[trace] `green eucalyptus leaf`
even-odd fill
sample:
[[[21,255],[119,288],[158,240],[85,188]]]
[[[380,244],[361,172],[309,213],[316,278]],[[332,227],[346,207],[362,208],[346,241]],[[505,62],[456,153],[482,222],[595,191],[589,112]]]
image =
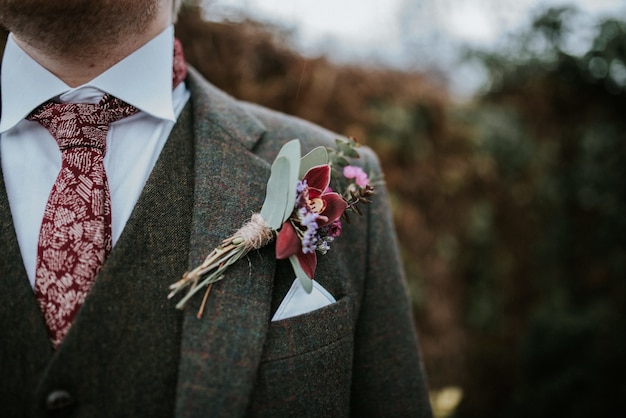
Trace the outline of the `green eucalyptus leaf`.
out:
[[[292,267],[296,276],[299,280],[304,289],[307,293],[311,293],[313,286],[312,279],[308,277],[301,267],[297,258],[295,255],[289,257]]]
[[[279,229],[284,221],[283,218],[286,208],[289,204],[289,196],[290,186],[289,182],[290,164],[289,160],[283,156],[278,156],[272,165],[270,177],[268,181],[265,199],[261,211],[261,215],[271,229],[275,230]],[[290,207],[293,208],[293,200]],[[293,184],[294,192],[296,185]]]
[[[291,162],[298,162],[299,165],[301,154],[301,147],[299,139],[293,139],[285,144],[281,149],[278,154],[277,158],[280,157],[285,157]]]
[[[299,139],[294,139],[285,144],[281,149],[278,155],[281,157],[287,158],[289,162],[289,172],[284,176],[285,183],[285,187],[287,191],[287,196],[281,219],[280,225],[286,221],[293,211],[296,197],[296,189],[299,176],[301,160],[301,145]]]
[[[324,147],[320,146],[321,147],[317,147],[303,157],[302,158],[300,163],[299,178],[301,180],[309,169],[316,166],[328,164],[329,160],[328,152]]]
[[[297,184],[300,162],[301,147],[298,139],[294,139],[285,144],[281,149],[272,165],[270,177],[268,181],[266,195],[261,211],[261,215],[265,220],[270,228],[277,231],[292,213],[295,202]]]

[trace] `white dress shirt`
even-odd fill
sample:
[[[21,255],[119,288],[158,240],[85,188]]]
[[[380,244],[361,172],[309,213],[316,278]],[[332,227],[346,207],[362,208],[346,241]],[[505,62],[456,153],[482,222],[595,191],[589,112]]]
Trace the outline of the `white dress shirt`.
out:
[[[26,116],[40,104],[57,97],[60,102],[97,103],[106,92],[140,109],[137,114],[111,124],[108,134],[104,162],[111,194],[113,246],[117,242],[177,118],[189,98],[189,92],[183,82],[172,91],[173,44],[174,32],[171,26],[145,45],[88,83],[75,88],[70,87],[31,58],[9,37],[2,62],[1,75],[0,157],[5,184],[20,249],[29,279],[34,287],[39,230],[48,198],[61,166],[61,154],[55,139],[39,123],[25,120]]]

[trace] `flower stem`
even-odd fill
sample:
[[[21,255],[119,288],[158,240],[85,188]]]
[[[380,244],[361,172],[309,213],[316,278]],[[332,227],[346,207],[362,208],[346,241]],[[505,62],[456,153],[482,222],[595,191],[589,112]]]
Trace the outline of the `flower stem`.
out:
[[[186,295],[177,303],[176,308],[182,309],[188,300],[202,288],[207,287],[197,318],[201,318],[213,283],[222,279],[227,268],[245,256],[251,249],[258,249],[268,244],[274,237],[273,231],[266,226],[265,221],[256,213],[247,224],[233,235],[227,238],[205,258],[201,264],[191,271],[185,273],[182,278],[170,286],[169,299],[185,288],[190,287]]]
[[[198,318],[196,319],[201,319],[205,308],[208,297],[212,288],[213,283],[210,283],[207,287],[207,289],[204,296],[200,307],[196,316]]]

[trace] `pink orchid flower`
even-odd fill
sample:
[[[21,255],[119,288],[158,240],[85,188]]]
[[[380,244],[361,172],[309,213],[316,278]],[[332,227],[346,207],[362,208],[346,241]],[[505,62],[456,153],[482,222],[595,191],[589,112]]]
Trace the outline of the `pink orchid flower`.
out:
[[[301,182],[307,186],[302,195],[305,199],[304,202],[296,202],[296,212],[300,207],[304,207],[307,213],[317,214],[316,223],[318,229],[337,221],[348,206],[344,199],[337,193],[333,192],[329,187],[331,176],[331,169],[329,165],[322,165],[310,168]],[[306,228],[299,224],[297,216],[292,215],[284,224],[277,235],[276,244],[276,259],[285,259],[295,255],[301,267],[308,277],[312,279],[315,272],[317,261],[316,251],[304,252],[302,239]]]

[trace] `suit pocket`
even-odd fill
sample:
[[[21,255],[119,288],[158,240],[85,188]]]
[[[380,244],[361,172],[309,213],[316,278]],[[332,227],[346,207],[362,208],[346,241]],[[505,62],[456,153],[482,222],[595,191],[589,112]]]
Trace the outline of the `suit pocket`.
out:
[[[305,314],[271,323],[248,411],[248,416],[263,417],[328,417],[345,416],[349,410],[353,354],[353,306],[349,297],[343,297],[335,303]]]
[[[295,356],[316,350],[327,345],[332,344],[351,335],[353,326],[351,298],[345,296],[334,303],[304,314],[270,323],[262,361],[272,361]]]

